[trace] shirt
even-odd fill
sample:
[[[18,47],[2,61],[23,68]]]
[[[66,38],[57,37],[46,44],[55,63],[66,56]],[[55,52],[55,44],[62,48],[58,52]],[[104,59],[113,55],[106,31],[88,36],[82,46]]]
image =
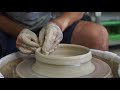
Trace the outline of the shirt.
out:
[[[60,15],[61,15],[61,13],[55,12],[5,12],[10,19],[12,19],[12,20],[20,25],[21,25],[25,28],[31,29],[33,31],[37,30],[39,28],[43,27],[45,25],[51,20],[55,18]]]

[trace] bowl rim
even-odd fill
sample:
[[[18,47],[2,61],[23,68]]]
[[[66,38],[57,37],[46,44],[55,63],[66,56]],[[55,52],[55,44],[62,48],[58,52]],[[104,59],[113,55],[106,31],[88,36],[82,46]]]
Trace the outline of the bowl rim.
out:
[[[60,60],[65,59],[67,60],[68,59],[74,58],[73,59],[77,58],[81,58],[79,57],[84,58],[86,56],[87,57],[89,53],[90,56],[90,53],[92,57],[92,55],[90,49],[84,46],[72,44],[59,44],[60,47],[67,46],[72,47],[81,48],[87,51],[85,52],[87,53],[83,54],[74,56],[64,57],[59,56],[61,57],[56,56],[58,57],[54,56],[51,56],[47,55],[47,56],[39,52],[40,50],[40,48],[37,49],[35,53],[36,56],[34,57],[39,56],[46,59],[62,59]]]

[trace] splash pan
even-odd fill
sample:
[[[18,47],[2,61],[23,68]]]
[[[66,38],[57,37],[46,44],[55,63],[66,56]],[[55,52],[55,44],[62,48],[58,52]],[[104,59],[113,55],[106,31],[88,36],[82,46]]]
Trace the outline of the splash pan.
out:
[[[78,78],[111,78],[112,77],[111,74],[111,70],[108,64],[107,64],[99,59],[95,58],[93,58],[92,61],[93,65],[94,63],[95,69],[92,73],[91,73],[87,75],[79,77],[75,77]],[[33,67],[31,66],[35,63],[35,59],[33,58],[30,59],[32,60],[26,60],[20,63],[17,67],[17,69],[16,67],[17,72],[21,78],[51,78],[46,76],[40,75],[38,74],[33,71],[31,67]]]

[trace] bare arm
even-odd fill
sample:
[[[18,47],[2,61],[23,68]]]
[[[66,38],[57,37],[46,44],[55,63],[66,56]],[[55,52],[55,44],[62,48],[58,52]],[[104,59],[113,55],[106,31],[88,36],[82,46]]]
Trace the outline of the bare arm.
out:
[[[0,17],[0,31],[2,31],[14,37],[17,37],[20,32],[20,31],[24,28],[20,26],[11,20],[7,17],[1,14]]]
[[[62,30],[63,31],[69,26],[75,22],[76,21],[82,18],[84,14],[84,12],[64,12],[64,14],[57,18],[52,21],[53,22],[57,24]]]

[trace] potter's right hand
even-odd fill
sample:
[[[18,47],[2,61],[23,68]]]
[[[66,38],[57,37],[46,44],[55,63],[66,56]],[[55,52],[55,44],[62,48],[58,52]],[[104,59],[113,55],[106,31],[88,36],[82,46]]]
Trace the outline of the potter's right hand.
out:
[[[17,38],[16,45],[17,47],[22,53],[27,54],[34,54],[36,49],[39,48],[38,39],[37,35],[35,33],[28,29],[23,29],[20,33]]]

